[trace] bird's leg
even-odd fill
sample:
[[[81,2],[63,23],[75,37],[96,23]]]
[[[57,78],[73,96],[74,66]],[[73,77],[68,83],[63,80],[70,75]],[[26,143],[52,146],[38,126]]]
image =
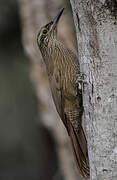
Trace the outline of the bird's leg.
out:
[[[75,87],[77,92],[77,96],[78,94],[82,94],[82,90],[84,86],[84,84],[87,84],[86,77],[87,77],[86,74],[82,73],[79,73],[77,76],[76,82],[75,83]]]

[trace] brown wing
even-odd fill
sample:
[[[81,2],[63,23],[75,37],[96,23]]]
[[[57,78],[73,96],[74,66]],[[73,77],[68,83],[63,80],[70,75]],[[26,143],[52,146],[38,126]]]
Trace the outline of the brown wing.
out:
[[[51,89],[54,102],[56,106],[56,108],[67,130],[71,140],[73,148],[76,161],[77,167],[81,175],[86,178],[89,177],[89,169],[88,156],[87,143],[85,135],[82,127],[81,126],[81,130],[77,136],[72,125],[70,121],[65,114],[64,109],[64,98],[62,90],[62,88],[59,83],[60,82],[58,78],[54,75],[51,79],[50,83],[51,85]]]
[[[51,87],[52,96],[56,107],[58,113],[62,120],[64,124],[68,131],[67,123],[64,112],[64,99],[62,89],[60,82],[60,73],[56,74],[56,76],[53,72],[53,76],[52,76],[50,81]]]

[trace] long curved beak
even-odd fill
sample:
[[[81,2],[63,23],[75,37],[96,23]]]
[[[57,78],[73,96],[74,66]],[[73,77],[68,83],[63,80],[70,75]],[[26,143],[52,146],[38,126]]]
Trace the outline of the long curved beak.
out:
[[[57,27],[56,26],[64,10],[64,8],[61,8],[54,18],[53,17],[52,23],[53,21],[53,27]]]

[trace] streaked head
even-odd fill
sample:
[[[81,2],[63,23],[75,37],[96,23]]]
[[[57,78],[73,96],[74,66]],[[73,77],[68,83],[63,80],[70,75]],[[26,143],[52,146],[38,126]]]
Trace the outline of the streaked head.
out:
[[[62,10],[61,8],[55,17],[54,17],[52,21],[41,28],[37,36],[37,42],[39,46],[40,47],[44,45],[47,46],[50,39],[50,38],[54,38],[56,35],[57,29],[57,25],[60,18],[64,10],[64,8],[62,8]]]

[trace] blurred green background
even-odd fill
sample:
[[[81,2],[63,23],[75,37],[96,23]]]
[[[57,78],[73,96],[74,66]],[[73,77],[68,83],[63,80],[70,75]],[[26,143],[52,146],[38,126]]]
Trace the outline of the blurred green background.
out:
[[[21,34],[20,21],[18,13],[18,5],[16,0],[1,0],[0,3],[0,180],[24,180],[22,179],[34,180],[38,179],[43,180],[62,180],[62,174],[58,166],[54,142],[51,136],[47,130],[41,124],[39,120],[38,106],[37,101],[36,94],[32,83],[30,79],[30,71],[31,65],[29,59],[25,56],[22,45],[21,40]]]

